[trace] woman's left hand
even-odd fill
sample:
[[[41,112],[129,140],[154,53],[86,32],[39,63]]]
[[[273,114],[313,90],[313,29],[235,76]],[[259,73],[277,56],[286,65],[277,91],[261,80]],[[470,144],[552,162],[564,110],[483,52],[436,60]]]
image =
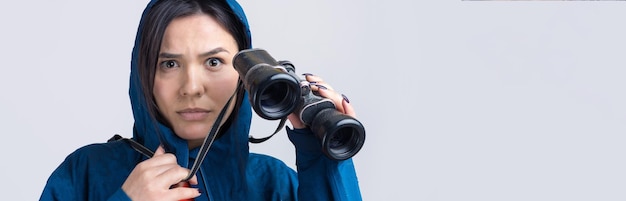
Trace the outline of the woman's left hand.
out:
[[[317,93],[321,96],[328,99],[332,100],[338,111],[342,113],[350,116],[356,119],[356,114],[348,99],[345,95],[338,93],[327,83],[323,81],[323,79],[317,76],[306,73],[308,74],[303,74],[308,82],[310,82],[310,87],[312,91]],[[288,118],[295,130],[296,129],[301,129],[307,126],[302,122],[297,114],[293,113],[288,116]]]

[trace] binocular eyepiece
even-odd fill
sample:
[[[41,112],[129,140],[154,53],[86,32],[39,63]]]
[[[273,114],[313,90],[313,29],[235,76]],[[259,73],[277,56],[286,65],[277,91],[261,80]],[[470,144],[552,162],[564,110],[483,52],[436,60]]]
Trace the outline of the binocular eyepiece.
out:
[[[365,130],[362,124],[356,119],[337,111],[332,100],[318,96],[310,89],[307,81],[298,77],[295,73],[295,66],[287,61],[277,61],[264,50],[256,48],[243,50],[236,54],[233,60],[233,64],[243,82],[245,88],[249,93],[249,100],[254,110],[260,117],[270,120],[282,119],[295,112],[303,123],[309,127],[321,142],[323,151],[330,159],[343,160],[353,157],[362,148],[365,138]]]

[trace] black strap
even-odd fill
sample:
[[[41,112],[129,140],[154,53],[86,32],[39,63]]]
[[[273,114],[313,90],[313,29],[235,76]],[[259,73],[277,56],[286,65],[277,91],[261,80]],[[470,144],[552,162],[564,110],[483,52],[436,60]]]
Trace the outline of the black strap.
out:
[[[130,144],[132,148],[147,157],[150,158],[154,155],[154,152],[153,152],[144,146],[137,142],[133,140],[128,138],[124,138],[118,134],[115,134],[113,137],[108,140],[108,142],[122,140]]]
[[[203,161],[210,147],[214,141],[220,128],[220,124],[226,112],[230,105],[231,101],[237,92],[239,90],[235,90],[235,91],[231,96],[225,105],[222,109],[214,123],[209,133],[206,137],[200,149],[189,174],[183,181],[187,181],[191,179],[195,175]]]
[[[272,137],[281,130],[284,126],[286,122],[287,118],[282,118],[278,126],[274,132],[274,133],[266,137],[262,138],[254,138],[251,134],[249,137],[249,142],[254,143],[256,144],[261,143],[266,141]]]

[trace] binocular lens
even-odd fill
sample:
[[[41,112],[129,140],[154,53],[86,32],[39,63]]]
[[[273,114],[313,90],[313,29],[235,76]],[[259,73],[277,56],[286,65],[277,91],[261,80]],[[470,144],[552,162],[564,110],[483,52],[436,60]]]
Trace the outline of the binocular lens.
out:
[[[257,75],[258,80],[265,80],[263,81],[258,81],[254,80],[253,83],[258,83],[256,87],[250,90],[254,95],[253,100],[253,107],[261,117],[271,120],[280,119],[285,117],[295,110],[300,96],[299,85],[297,81],[286,73],[267,74],[259,73]]]
[[[324,109],[318,113],[312,123],[311,128],[317,136],[322,142],[322,151],[329,157],[336,160],[344,160],[350,158],[360,151],[365,141],[365,131],[363,125],[357,120],[351,117],[341,113],[334,109]]]
[[[327,149],[328,155],[338,160],[344,160],[353,156],[360,150],[365,139],[361,138],[365,136],[361,133],[359,133],[359,129],[349,126],[338,129],[338,130],[330,136],[330,140],[328,143]]]
[[[353,135],[354,135],[352,130],[348,128],[341,128],[343,129],[338,130],[336,134],[335,135],[331,137],[331,141],[329,143],[329,148],[332,150],[344,150],[347,146],[349,147],[352,146],[347,144],[354,144],[355,139]]]
[[[264,112],[269,114],[284,113],[288,111],[290,107],[294,106],[295,101],[291,100],[290,101],[291,97],[298,96],[293,94],[293,92],[288,84],[284,82],[278,82],[273,84],[262,90],[260,97],[260,103],[261,107]],[[284,115],[278,114],[276,116],[282,116]],[[274,116],[276,115],[268,115],[270,116]]]

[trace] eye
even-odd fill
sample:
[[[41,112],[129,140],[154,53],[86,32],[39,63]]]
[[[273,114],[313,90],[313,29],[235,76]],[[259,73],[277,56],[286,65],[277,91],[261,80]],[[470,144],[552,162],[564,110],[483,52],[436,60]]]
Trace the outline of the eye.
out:
[[[215,58],[210,58],[206,60],[205,65],[209,67],[216,67],[221,66],[219,65],[223,63],[221,59]]]
[[[168,61],[163,61],[158,65],[162,68],[167,69],[174,68],[179,66],[177,62],[173,60],[166,60]]]

